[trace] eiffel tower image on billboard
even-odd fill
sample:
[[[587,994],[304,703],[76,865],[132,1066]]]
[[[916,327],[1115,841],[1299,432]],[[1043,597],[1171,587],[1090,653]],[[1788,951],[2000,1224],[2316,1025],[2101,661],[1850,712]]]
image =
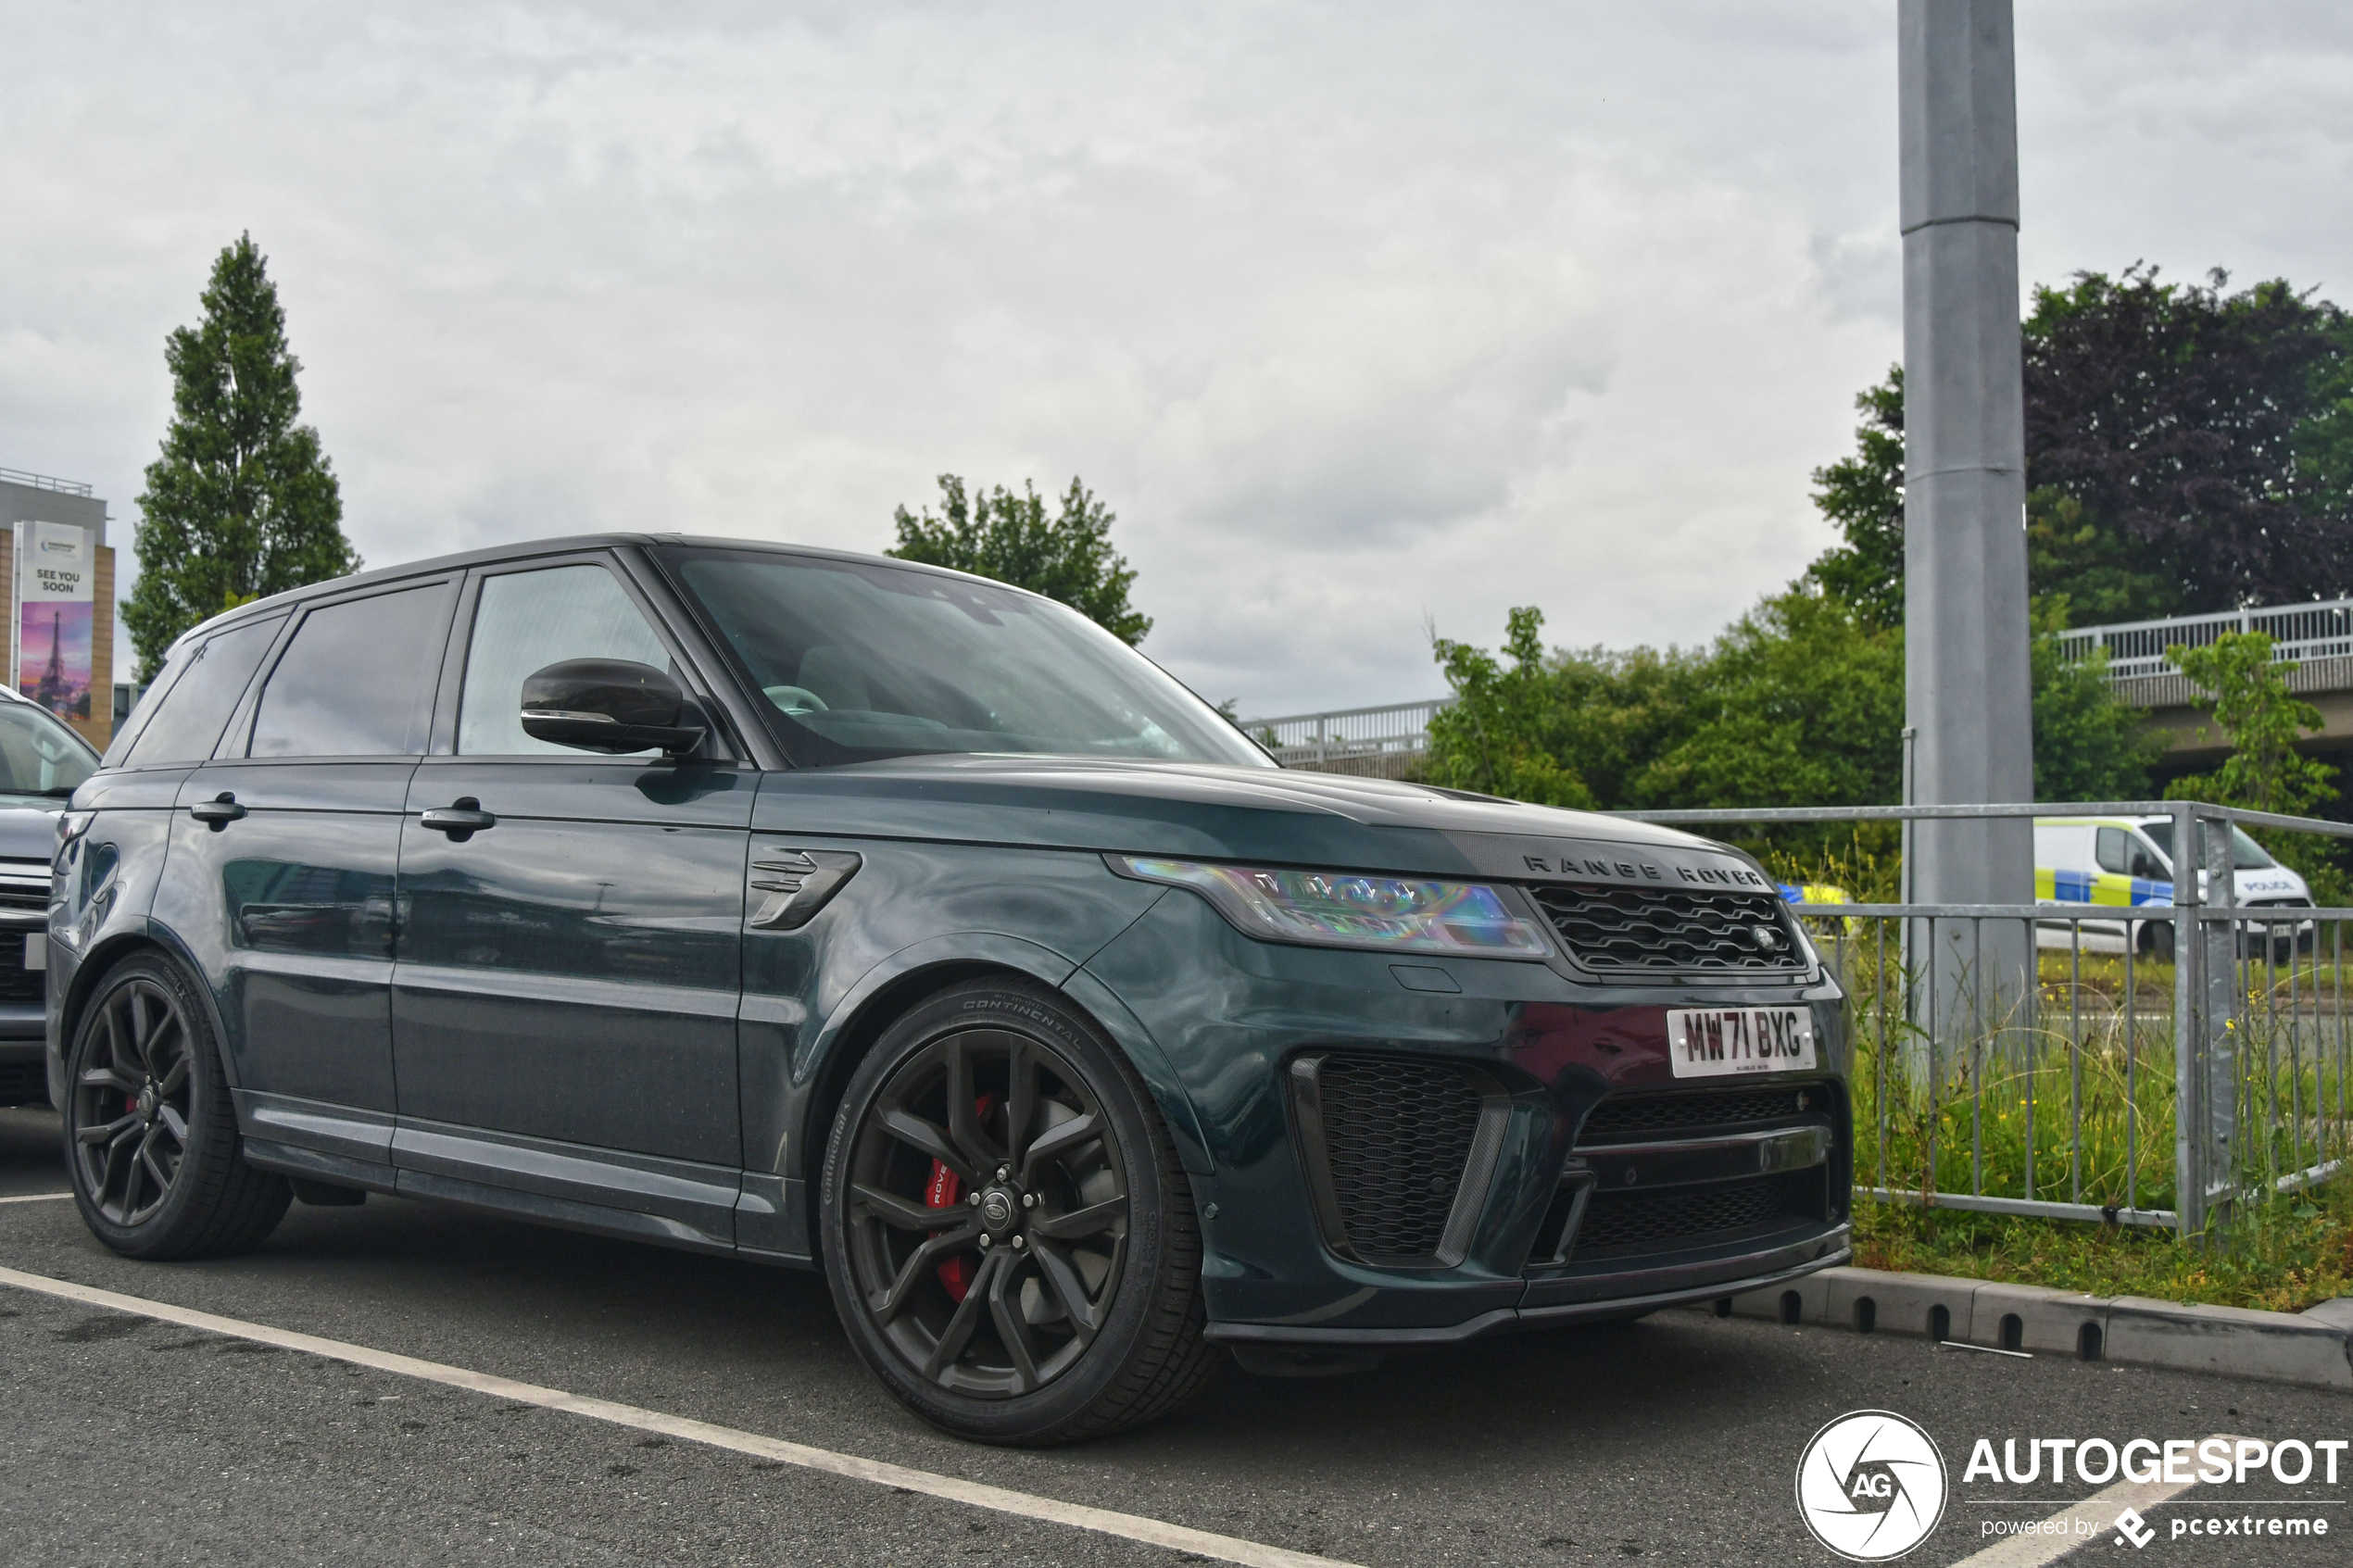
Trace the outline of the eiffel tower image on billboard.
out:
[[[75,680],[67,671],[62,646],[63,606],[51,606],[51,646],[41,676],[23,693],[39,705],[62,717],[87,717],[90,699],[88,686]]]

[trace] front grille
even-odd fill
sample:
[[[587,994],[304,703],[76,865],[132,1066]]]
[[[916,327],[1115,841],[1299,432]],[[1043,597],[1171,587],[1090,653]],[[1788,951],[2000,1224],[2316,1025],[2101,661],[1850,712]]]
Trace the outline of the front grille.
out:
[[[2313,908],[2312,902],[2309,897],[2279,897],[2246,900],[2239,907],[2246,908]]]
[[[1481,1120],[1482,1095],[1462,1071],[1445,1064],[1379,1056],[1333,1055],[1321,1059],[1315,1074],[1322,1130],[1322,1155],[1347,1245],[1367,1262],[1422,1261],[1438,1255]]]
[[[1768,1087],[1686,1090],[1655,1094],[1613,1096],[1601,1100],[1586,1117],[1578,1135],[1579,1146],[1645,1139],[1659,1133],[1742,1128],[1753,1124],[1829,1114],[1834,1107],[1833,1090],[1822,1084]]]
[[[29,971],[24,966],[24,953],[27,933],[21,930],[0,929],[0,1002],[39,1002],[45,998],[45,972]]]
[[[1822,1218],[1824,1170],[1816,1167],[1765,1176],[1648,1191],[1595,1192],[1574,1238],[1575,1257],[1581,1261],[1597,1253],[1646,1253],[1690,1248],[1733,1238],[1736,1233]]]
[[[1638,974],[1692,972],[1793,973],[1805,968],[1804,948],[1778,895],[1695,888],[1569,884],[1535,886],[1529,890],[1575,960],[1591,972]]]
[[[7,910],[45,913],[50,900],[51,872],[48,861],[7,858],[0,859],[0,910]]]

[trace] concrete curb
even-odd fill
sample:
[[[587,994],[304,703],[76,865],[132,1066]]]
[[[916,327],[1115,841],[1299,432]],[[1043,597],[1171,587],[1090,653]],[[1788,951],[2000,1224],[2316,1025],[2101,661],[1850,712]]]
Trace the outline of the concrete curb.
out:
[[[2138,1298],[2100,1298],[2016,1285],[1842,1267],[1813,1274],[1781,1288],[1756,1291],[1714,1302],[1716,1314],[1871,1333],[1890,1333],[2000,1349],[2218,1374],[2353,1392],[2353,1298],[2340,1298],[2300,1314],[2179,1304]]]

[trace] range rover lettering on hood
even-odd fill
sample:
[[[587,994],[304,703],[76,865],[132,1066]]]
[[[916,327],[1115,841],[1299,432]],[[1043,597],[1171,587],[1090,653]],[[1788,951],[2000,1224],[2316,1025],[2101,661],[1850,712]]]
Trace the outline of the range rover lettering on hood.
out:
[[[1747,891],[1772,891],[1775,884],[1755,866],[1730,854],[1697,846],[1637,845],[1561,838],[1454,833],[1446,835],[1483,876],[1513,880],[1699,886]]]

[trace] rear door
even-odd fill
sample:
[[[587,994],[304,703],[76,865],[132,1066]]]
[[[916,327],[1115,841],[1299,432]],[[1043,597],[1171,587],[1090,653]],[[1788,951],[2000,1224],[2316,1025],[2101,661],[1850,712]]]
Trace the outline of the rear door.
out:
[[[404,922],[394,983],[394,1029],[401,1123],[397,1159],[403,1189],[463,1198],[467,1183],[486,1183],[646,1215],[673,1238],[731,1245],[741,1160],[736,1029],[749,825],[757,773],[727,759],[674,765],[654,755],[603,757],[531,739],[519,723],[522,682],[544,665],[577,658],[619,658],[667,668],[691,691],[695,683],[639,592],[600,554],[476,572],[468,587],[437,744],[410,784],[400,853]],[[427,824],[422,813],[438,809],[478,813],[454,831]]]
[[[249,1138],[332,1157],[318,1171],[388,1181],[394,1093],[389,995],[400,821],[409,778],[423,752],[458,580],[451,575],[305,604],[211,759],[182,782],[166,874],[170,917],[212,977],[221,1003],[241,1118]]]

